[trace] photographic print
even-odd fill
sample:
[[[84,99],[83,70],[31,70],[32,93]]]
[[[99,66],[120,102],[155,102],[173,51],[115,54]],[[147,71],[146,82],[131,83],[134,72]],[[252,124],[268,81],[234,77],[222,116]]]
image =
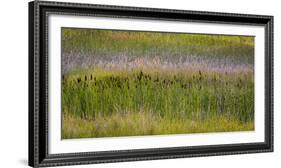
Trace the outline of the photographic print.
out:
[[[143,31],[92,29],[69,27],[61,27],[61,62],[62,74],[61,78],[62,114],[62,139],[69,139],[132,136],[203,133],[243,131],[251,131],[255,130],[254,119],[255,114],[254,105],[254,76],[255,36],[248,36],[213,34],[201,34]]]

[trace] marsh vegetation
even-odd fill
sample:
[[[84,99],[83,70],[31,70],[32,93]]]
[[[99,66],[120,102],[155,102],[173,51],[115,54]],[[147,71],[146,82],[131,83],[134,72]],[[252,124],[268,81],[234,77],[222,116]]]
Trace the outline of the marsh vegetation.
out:
[[[175,134],[232,131],[254,130],[254,38],[242,36],[211,35],[170,33],[121,31],[85,29],[63,28],[62,35],[62,101],[63,123],[62,138],[81,138],[144,135]]]

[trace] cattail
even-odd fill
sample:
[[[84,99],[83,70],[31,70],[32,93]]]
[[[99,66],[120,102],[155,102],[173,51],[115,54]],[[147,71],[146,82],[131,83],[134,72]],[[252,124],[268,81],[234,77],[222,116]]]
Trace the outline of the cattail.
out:
[[[140,81],[141,81],[143,76],[143,72],[141,71],[139,75],[137,77],[139,82]]]
[[[90,80],[92,80],[93,79],[92,75],[91,73]]]
[[[87,76],[85,74],[85,81],[87,81]]]
[[[81,82],[81,78],[78,78],[77,81],[77,83],[80,83]]]

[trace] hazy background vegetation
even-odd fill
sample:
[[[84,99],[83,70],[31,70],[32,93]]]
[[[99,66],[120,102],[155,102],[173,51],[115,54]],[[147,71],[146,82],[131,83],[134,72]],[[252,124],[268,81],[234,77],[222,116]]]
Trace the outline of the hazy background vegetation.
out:
[[[238,36],[208,35],[200,34],[168,33],[143,32],[125,31],[97,30],[95,29],[78,29],[64,28],[62,38],[63,68],[64,72],[78,68],[85,68],[99,64],[105,63],[122,64],[134,61],[134,60],[142,58],[146,59],[155,59],[163,64],[188,64],[192,63],[199,64],[206,63],[210,66],[219,66],[225,68],[232,68],[231,66],[250,66],[254,64],[254,37]],[[229,64],[230,66],[225,66],[225,64]]]
[[[62,80],[63,138],[73,138],[142,135],[170,134],[223,131],[233,131],[254,130],[254,37],[194,34],[126,31],[66,28],[62,28],[62,67],[63,71]]]

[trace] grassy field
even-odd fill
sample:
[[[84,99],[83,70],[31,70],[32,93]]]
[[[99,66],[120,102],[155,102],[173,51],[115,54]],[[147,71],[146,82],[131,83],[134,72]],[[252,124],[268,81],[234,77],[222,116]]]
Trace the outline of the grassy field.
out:
[[[116,113],[110,116],[106,117],[102,116],[98,116],[93,119],[83,119],[69,115],[64,116],[63,121],[64,122],[62,135],[64,139],[77,138],[109,137],[128,136],[152,135],[169,134],[197,133],[217,132],[240,131],[244,131],[253,130],[254,126],[252,122],[242,122],[234,118],[230,118],[227,116],[218,115],[220,116],[211,115],[208,119],[203,120],[194,118],[192,119],[177,115],[177,117],[161,117],[153,113],[141,112],[139,113]]]
[[[254,107],[253,38],[238,36],[221,36],[163,33],[114,31],[81,29],[64,29],[63,34],[63,51],[62,102],[63,121],[62,138],[82,138],[128,136],[145,135],[174,134],[235,131],[246,131],[254,129]]]

